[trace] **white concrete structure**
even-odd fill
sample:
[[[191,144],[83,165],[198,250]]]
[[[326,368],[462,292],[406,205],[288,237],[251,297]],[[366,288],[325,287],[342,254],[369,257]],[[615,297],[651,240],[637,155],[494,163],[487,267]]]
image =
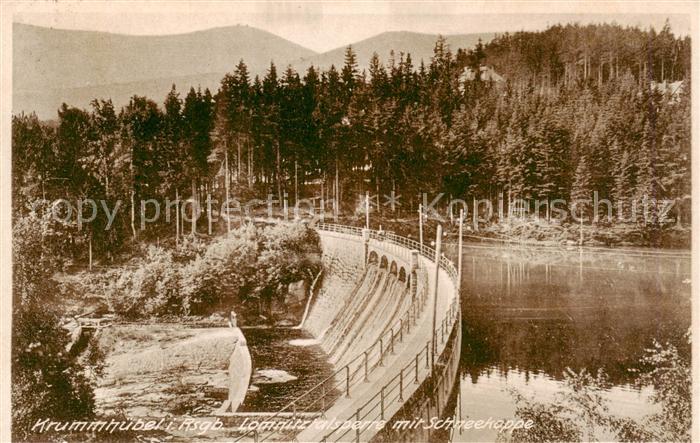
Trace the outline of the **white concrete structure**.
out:
[[[376,292],[364,290],[358,283],[370,270],[369,266],[385,267],[383,284],[396,286],[401,274],[410,288],[410,303],[396,305],[401,311],[391,323],[378,326],[383,316],[371,317],[375,323],[360,322],[343,325],[343,333],[361,334],[363,343],[369,344],[364,351],[338,358],[334,374],[277,412],[278,420],[288,420],[290,414],[322,411],[324,415],[314,420],[304,431],[280,430],[263,433],[246,433],[239,440],[268,441],[272,440],[321,441],[369,441],[381,430],[376,427],[350,429],[347,424],[355,421],[380,423],[391,420],[425,383],[429,383],[430,399],[414,399],[417,408],[409,413],[427,418],[441,414],[455,380],[459,357],[461,330],[457,271],[452,263],[444,257],[439,258],[438,278],[435,282],[435,252],[430,248],[394,234],[337,225],[322,224],[317,226],[323,249],[325,269],[323,286],[328,290],[316,299],[305,328],[318,338],[334,333],[340,322],[326,319],[355,315],[366,320],[368,314],[362,310],[383,309],[380,299],[367,304],[352,297],[376,297]],[[436,329],[432,330],[433,306],[436,307]],[[328,427],[333,422],[346,424],[336,428]],[[437,283],[437,300],[431,298]]]

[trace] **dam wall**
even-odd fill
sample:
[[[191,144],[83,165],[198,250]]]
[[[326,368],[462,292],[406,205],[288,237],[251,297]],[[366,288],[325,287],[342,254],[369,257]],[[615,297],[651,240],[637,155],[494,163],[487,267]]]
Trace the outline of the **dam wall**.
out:
[[[399,420],[421,417],[429,423],[431,418],[444,416],[458,373],[461,327],[457,271],[452,263],[443,256],[435,264],[435,250],[394,234],[333,225],[320,225],[318,230],[324,247],[333,255],[339,250],[347,263],[352,261],[360,276],[349,291],[331,290],[324,291],[325,305],[335,305],[333,320],[326,319],[322,334],[316,336],[338,369],[340,387],[345,366],[346,390],[325,413],[325,420],[377,422],[386,421],[387,428],[315,430],[313,425],[296,436],[297,441],[390,441],[394,439],[409,441],[429,438],[425,430],[403,430],[398,433],[388,429]],[[371,359],[379,342],[379,362]],[[347,346],[344,342],[354,342],[356,346]],[[324,315],[320,308],[316,315]],[[358,257],[363,257],[358,267]]]
[[[342,367],[388,332],[391,328],[410,307],[412,300],[406,257],[394,256],[370,241],[364,241],[361,237],[335,232],[319,231],[323,253],[324,277],[314,304],[303,327],[318,339],[322,348],[329,356],[329,361],[338,368]]]
[[[386,433],[378,424],[391,424],[403,416],[430,417],[443,415],[457,378],[461,332],[458,277],[456,267],[443,255],[436,260],[435,250],[414,241],[389,233],[339,225],[319,224],[316,228],[321,239],[324,266],[323,277],[303,327],[316,338],[335,367],[334,373],[268,417],[269,421],[285,421],[303,414],[319,414],[305,429],[249,430],[235,441],[379,441],[398,436]],[[399,438],[408,441],[425,435],[402,432]],[[358,422],[375,425],[360,428],[342,425]],[[340,423],[342,426],[329,427],[327,423]]]
[[[391,327],[409,307],[411,302],[410,292],[406,285],[386,270],[370,264],[364,272],[361,280],[345,298],[342,302],[338,301],[342,306],[341,310],[332,321],[326,333],[321,339],[321,346],[329,355],[329,360],[338,368],[349,362],[389,331]]]
[[[332,321],[336,318],[343,306],[338,300],[346,298],[360,282],[363,278],[364,258],[362,247],[362,239],[354,236],[346,238],[345,241],[339,241],[336,235],[320,235],[322,251],[322,263],[324,270],[318,292],[305,321],[303,327],[315,337],[322,338],[330,326]]]

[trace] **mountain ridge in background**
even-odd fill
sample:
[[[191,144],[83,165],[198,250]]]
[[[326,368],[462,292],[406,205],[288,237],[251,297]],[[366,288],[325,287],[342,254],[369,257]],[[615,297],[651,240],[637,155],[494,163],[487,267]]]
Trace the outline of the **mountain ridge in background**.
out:
[[[388,65],[391,51],[394,50],[394,59],[398,64],[401,53],[405,54],[410,53],[413,66],[417,68],[422,60],[428,65],[433,54],[433,50],[439,34],[429,34],[405,31],[388,31],[351,44],[353,50],[356,54],[360,71],[367,68],[372,55],[376,52],[384,66]],[[332,50],[295,61],[292,65],[297,71],[302,72],[311,64],[324,70],[333,65],[338,69],[342,67],[347,46],[343,46]],[[463,34],[445,35],[446,42],[454,54],[460,48],[473,48],[481,38],[484,44],[496,35],[492,33],[475,33],[473,34]]]
[[[116,107],[124,106],[132,95],[143,95],[161,103],[174,83],[183,96],[190,87],[209,88],[214,94],[224,73],[232,72],[241,58],[247,64],[252,79],[255,75],[263,76],[273,60],[281,73],[288,66],[295,68],[302,76],[310,65],[326,69],[332,64],[342,67],[346,46],[320,54],[269,32],[245,25],[221,27],[181,34],[154,36],[116,34],[97,31],[68,30],[13,23],[13,113],[34,112],[42,119],[52,119],[63,102],[75,107],[88,108],[90,100],[111,98]],[[360,70],[366,69],[373,53],[377,51],[384,65],[388,64],[390,50],[394,50],[397,63],[401,52],[410,53],[415,67],[423,60],[428,64],[437,35],[399,31],[382,33],[353,44]],[[445,36],[453,52],[460,48],[471,48],[481,37],[485,42],[494,34],[466,34]]]
[[[291,57],[313,56],[315,52],[270,33],[256,28],[238,25],[182,34],[158,36],[137,36],[91,31],[77,31],[39,27],[15,23],[13,31],[14,75],[21,89],[30,89],[32,83],[44,86],[53,84],[57,88],[92,86],[99,84],[122,83],[175,76],[231,71],[242,57],[253,71],[266,68],[270,61],[280,62]],[[258,55],[261,50],[265,52],[264,62]]]

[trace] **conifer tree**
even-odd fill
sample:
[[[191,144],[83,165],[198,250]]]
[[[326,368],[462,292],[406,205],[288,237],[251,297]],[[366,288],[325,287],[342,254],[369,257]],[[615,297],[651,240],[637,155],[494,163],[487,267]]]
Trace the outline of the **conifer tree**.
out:
[[[578,161],[571,190],[571,194],[570,198],[572,203],[576,202],[577,213],[576,216],[582,218],[591,216],[591,202],[593,197],[592,192],[592,177],[589,162],[586,156],[582,155]]]

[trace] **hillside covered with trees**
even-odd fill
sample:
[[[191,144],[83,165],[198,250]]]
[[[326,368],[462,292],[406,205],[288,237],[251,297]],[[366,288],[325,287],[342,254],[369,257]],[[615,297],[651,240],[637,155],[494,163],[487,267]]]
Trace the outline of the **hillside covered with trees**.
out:
[[[148,225],[143,233],[132,224],[129,207],[138,213],[140,200],[192,197],[202,202],[208,192],[219,201],[224,201],[224,181],[229,178],[232,198],[288,198],[291,206],[300,198],[323,197],[331,211],[354,210],[359,194],[402,194],[400,210],[415,212],[420,192],[448,194],[469,201],[473,198],[510,201],[517,198],[545,200],[591,198],[593,191],[615,203],[615,215],[627,215],[633,201],[649,198],[682,201],[690,196],[690,39],[676,37],[667,26],[660,32],[609,25],[565,25],[543,31],[498,35],[492,42],[454,51],[439,38],[430,62],[416,64],[409,54],[396,54],[385,62],[374,56],[368,71],[359,72],[353,48],[347,48],[344,65],[320,72],[313,67],[303,74],[271,64],[264,78],[250,76],[244,60],[222,79],[218,91],[196,90],[181,93],[175,88],[163,99],[134,96],[128,106],[116,110],[109,100],[96,99],[88,111],[63,104],[55,121],[42,122],[32,115],[13,116],[13,211],[24,214],[34,199],[104,199],[111,209],[119,199],[123,205],[109,231],[102,210],[95,221],[72,236],[72,245],[79,250],[90,239],[98,256],[136,236],[145,237],[164,228],[165,219]],[[479,72],[479,66],[491,66],[505,81],[463,80],[465,67]]]

